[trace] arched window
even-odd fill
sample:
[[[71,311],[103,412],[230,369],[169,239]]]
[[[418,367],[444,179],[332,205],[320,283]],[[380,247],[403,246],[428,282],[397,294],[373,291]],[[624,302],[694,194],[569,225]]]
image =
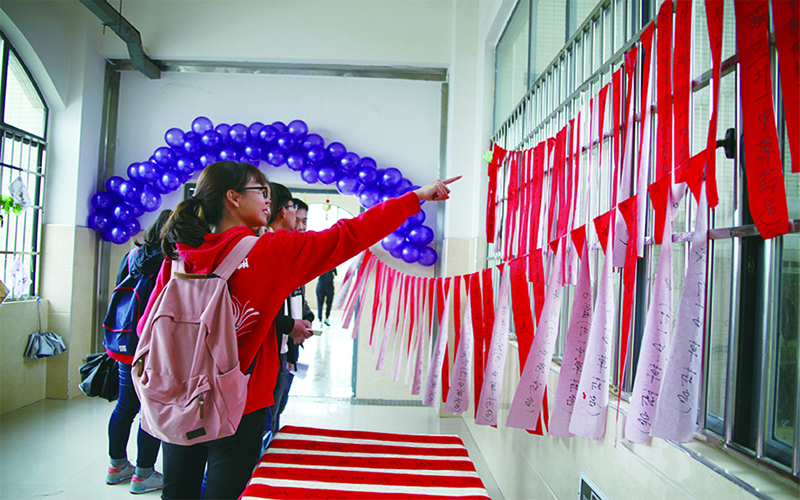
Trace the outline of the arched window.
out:
[[[9,296],[16,298],[35,295],[37,291],[37,275],[39,266],[43,192],[45,170],[47,107],[40,91],[21,59],[2,32],[0,32],[0,132],[2,136],[0,143],[0,246],[0,278],[10,291]]]

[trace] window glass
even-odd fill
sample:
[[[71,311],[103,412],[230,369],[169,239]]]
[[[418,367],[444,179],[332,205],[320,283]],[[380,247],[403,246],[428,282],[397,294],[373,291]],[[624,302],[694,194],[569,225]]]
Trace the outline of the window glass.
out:
[[[566,40],[565,34],[566,28],[566,17],[567,9],[563,0],[533,0],[530,10],[531,42],[530,63],[530,74],[531,82],[536,80],[554,59],[556,55],[563,47]]]
[[[782,243],[780,285],[779,291],[780,295],[776,371],[775,416],[773,420],[773,438],[792,447],[794,440],[797,412],[798,352],[800,325],[800,234],[796,233],[781,237]]]
[[[494,130],[498,129],[526,93],[528,89],[529,19],[529,0],[521,0],[518,4],[507,27],[496,47],[495,60],[495,115]],[[559,44],[559,48],[563,43],[563,39]]]
[[[709,361],[707,381],[707,400],[706,405],[707,419],[712,429],[721,434],[722,430],[720,426],[725,416],[725,402],[727,377],[730,317],[732,265],[732,239],[714,240],[712,249],[714,257],[712,274],[709,278],[711,285],[711,306],[709,310],[708,337],[708,351]]]
[[[6,90],[6,99],[4,109],[4,121],[10,125],[40,137],[44,137],[45,131],[45,106],[23,66],[13,53],[9,51],[8,76]]]

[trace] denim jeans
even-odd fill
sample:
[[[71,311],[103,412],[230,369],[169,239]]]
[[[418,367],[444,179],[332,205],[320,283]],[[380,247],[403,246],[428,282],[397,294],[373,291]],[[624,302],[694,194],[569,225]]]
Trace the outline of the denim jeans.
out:
[[[109,456],[113,459],[127,458],[127,446],[131,428],[134,419],[140,408],[140,402],[133,387],[131,377],[131,365],[118,362],[119,382],[119,398],[110,418],[108,428]],[[140,468],[150,468],[154,466],[159,451],[160,441],[146,433],[139,427],[137,438],[137,459],[136,466]]]
[[[243,416],[235,434],[231,436],[190,446],[185,446],[163,443],[164,483],[161,499],[201,499],[201,490],[207,463],[205,499],[237,499],[244,489],[260,457],[261,440],[267,408],[263,408]]]
[[[276,381],[276,385],[273,393],[274,403],[271,409],[271,429],[274,438],[280,428],[280,416],[286,406],[290,389],[294,376],[286,367],[285,355],[281,355],[281,361],[282,365]]]

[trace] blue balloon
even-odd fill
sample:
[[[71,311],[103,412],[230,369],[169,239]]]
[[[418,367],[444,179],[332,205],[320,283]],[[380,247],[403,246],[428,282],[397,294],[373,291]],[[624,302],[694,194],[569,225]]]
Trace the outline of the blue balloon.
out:
[[[118,194],[119,186],[125,179],[119,176],[113,176],[108,178],[105,184],[107,191],[111,193]]]
[[[175,169],[178,173],[183,174],[191,175],[199,166],[199,161],[192,157],[184,155],[177,158],[175,165]]]
[[[129,236],[132,236],[136,234],[141,230],[141,226],[138,220],[134,218],[130,221],[125,226]]]
[[[214,128],[212,122],[209,118],[200,116],[196,118],[192,123],[192,129],[197,135],[201,135],[205,132]]]
[[[204,147],[202,136],[194,134],[192,137],[185,138],[183,146],[183,150],[190,155],[195,156],[202,154]],[[208,131],[205,133],[212,132],[214,131]]]
[[[360,162],[359,166],[362,167],[370,167],[377,170],[377,164],[375,160],[373,158],[369,157],[363,157]]]
[[[382,174],[378,182],[380,187],[385,190],[392,189],[399,185],[402,179],[402,173],[398,169],[394,168],[387,168]]]
[[[390,251],[390,255],[397,259],[401,259],[402,257],[402,251],[403,247],[402,245],[397,248],[393,250]]]
[[[155,150],[154,156],[155,162],[159,165],[165,167],[170,167],[174,164],[176,156],[174,152],[170,148],[166,147],[162,147]]]
[[[411,226],[419,225],[423,223],[425,221],[426,217],[425,213],[421,209],[418,213],[408,218],[409,224]]]
[[[169,146],[177,148],[182,148],[184,140],[184,133],[181,129],[177,128],[170,128],[165,134],[165,141]]]
[[[358,187],[359,183],[357,178],[352,175],[343,175],[337,182],[337,189],[341,194],[346,195],[353,195],[358,191]]]
[[[278,136],[277,140],[277,144],[282,150],[286,152],[291,151],[294,147],[296,143],[295,137],[291,134],[287,132],[288,133],[283,133]]]
[[[284,150],[276,146],[271,148],[267,155],[267,163],[275,167],[282,165],[285,161]]]
[[[239,123],[231,126],[228,132],[228,136],[230,140],[233,144],[243,145],[250,140],[250,131],[248,127],[243,124]]]
[[[327,185],[331,184],[336,181],[337,177],[337,173],[334,167],[328,165],[324,165],[318,168],[318,177],[320,182]]]
[[[338,142],[332,142],[327,147],[327,151],[331,158],[338,161],[344,155],[347,153],[346,147],[342,143]]]
[[[160,176],[154,181],[153,181],[152,185],[156,192],[162,195],[170,192],[170,189],[169,189],[163,185],[162,180],[162,176]]]
[[[108,215],[102,212],[95,212],[90,214],[88,218],[88,227],[97,232],[101,232],[109,228],[112,222]]]
[[[366,208],[369,208],[377,204],[380,200],[381,193],[377,189],[373,188],[364,188],[359,195],[359,200],[360,204]]]
[[[218,156],[219,161],[230,161],[237,162],[241,154],[240,150],[232,145],[224,148],[219,151]]]
[[[201,141],[205,148],[209,151],[216,151],[220,149],[223,142],[223,138],[221,134],[215,130],[209,130],[201,135]]]
[[[403,178],[397,186],[396,185],[395,191],[396,191],[400,194],[404,194],[409,191],[410,191],[413,186],[413,184],[407,179]]]
[[[107,230],[108,234],[109,241],[113,243],[121,245],[127,242],[130,236],[127,229],[125,224],[117,224],[112,226]]]
[[[139,181],[133,180],[124,180],[120,185],[118,189],[118,193],[125,201],[130,202],[134,200],[138,199],[141,194],[142,190],[142,185]]]
[[[412,243],[407,243],[402,247],[401,254],[402,260],[410,264],[416,262],[419,258],[420,252],[418,247]]]
[[[306,183],[313,184],[318,182],[318,175],[316,167],[312,166],[306,166],[301,173],[301,177]]]
[[[438,259],[438,255],[436,251],[428,246],[424,246],[419,250],[419,254],[418,263],[423,266],[432,266]]]
[[[324,139],[318,134],[308,134],[303,140],[301,144],[302,149],[308,151],[311,147],[315,146],[324,147]]]
[[[139,163],[137,168],[139,177],[142,181],[147,182],[152,182],[161,175],[161,168],[154,163],[148,161],[146,162]]]
[[[148,184],[145,184],[140,197],[139,202],[143,209],[148,212],[152,212],[158,209],[162,202],[160,194],[153,187]]]
[[[410,229],[407,236],[407,239],[418,246],[424,246],[428,244],[432,241],[434,237],[434,233],[432,229],[427,226],[419,225],[420,226],[415,226]]]
[[[285,123],[278,121],[276,121],[271,124],[278,132],[280,134],[287,132],[287,127]]]
[[[133,208],[129,205],[125,203],[119,203],[113,207],[110,214],[112,221],[123,224],[126,223],[134,217]]]
[[[359,180],[363,185],[368,186],[374,185],[376,183],[378,176],[378,172],[374,167],[370,166],[362,166],[358,171],[357,175]]]
[[[218,161],[218,157],[212,153],[204,153],[199,159],[200,164],[202,168],[204,168]]]
[[[260,131],[264,126],[264,124],[256,121],[250,124],[249,129],[251,139],[257,139],[260,132]]]
[[[228,136],[231,125],[223,123],[218,125],[213,130],[219,133],[222,138],[222,145],[228,144],[230,140]]]
[[[245,144],[243,151],[243,155],[249,160],[258,162],[261,159],[263,152],[262,148],[256,143],[251,141]]]
[[[343,155],[339,161],[339,165],[342,171],[347,172],[354,172],[358,168],[360,161],[360,157],[354,153],[350,152]]]
[[[277,130],[271,125],[266,125],[261,128],[258,135],[258,139],[265,145],[269,145],[271,146],[279,134]]]
[[[91,199],[91,203],[95,210],[102,212],[107,212],[114,204],[114,197],[106,191],[101,191],[94,194]]]
[[[160,180],[163,187],[167,189],[171,192],[176,190],[180,187],[182,183],[180,178],[177,172],[171,170],[167,170],[163,172]]]
[[[141,180],[139,176],[138,169],[138,163],[131,163],[127,169],[127,173],[129,178],[137,181]]]
[[[306,136],[308,132],[308,126],[304,121],[300,120],[293,120],[287,125],[288,132],[298,140],[299,140]]]
[[[294,171],[301,171],[305,168],[306,162],[305,156],[300,152],[294,152],[289,154],[286,158],[286,163],[288,168]]]
[[[327,159],[328,155],[327,151],[323,147],[315,145],[309,148],[306,152],[306,158],[310,163],[315,164],[321,164]]]
[[[403,237],[394,233],[391,233],[380,241],[383,248],[389,251],[395,250],[401,247],[405,241]]]

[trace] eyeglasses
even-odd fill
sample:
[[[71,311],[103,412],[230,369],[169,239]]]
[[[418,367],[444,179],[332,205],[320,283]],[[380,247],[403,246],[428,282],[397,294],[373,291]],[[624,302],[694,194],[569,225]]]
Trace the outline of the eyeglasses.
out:
[[[269,197],[269,191],[268,187],[264,186],[252,186],[248,187],[244,187],[240,189],[243,190],[258,190],[262,191],[263,198],[268,199]]]

